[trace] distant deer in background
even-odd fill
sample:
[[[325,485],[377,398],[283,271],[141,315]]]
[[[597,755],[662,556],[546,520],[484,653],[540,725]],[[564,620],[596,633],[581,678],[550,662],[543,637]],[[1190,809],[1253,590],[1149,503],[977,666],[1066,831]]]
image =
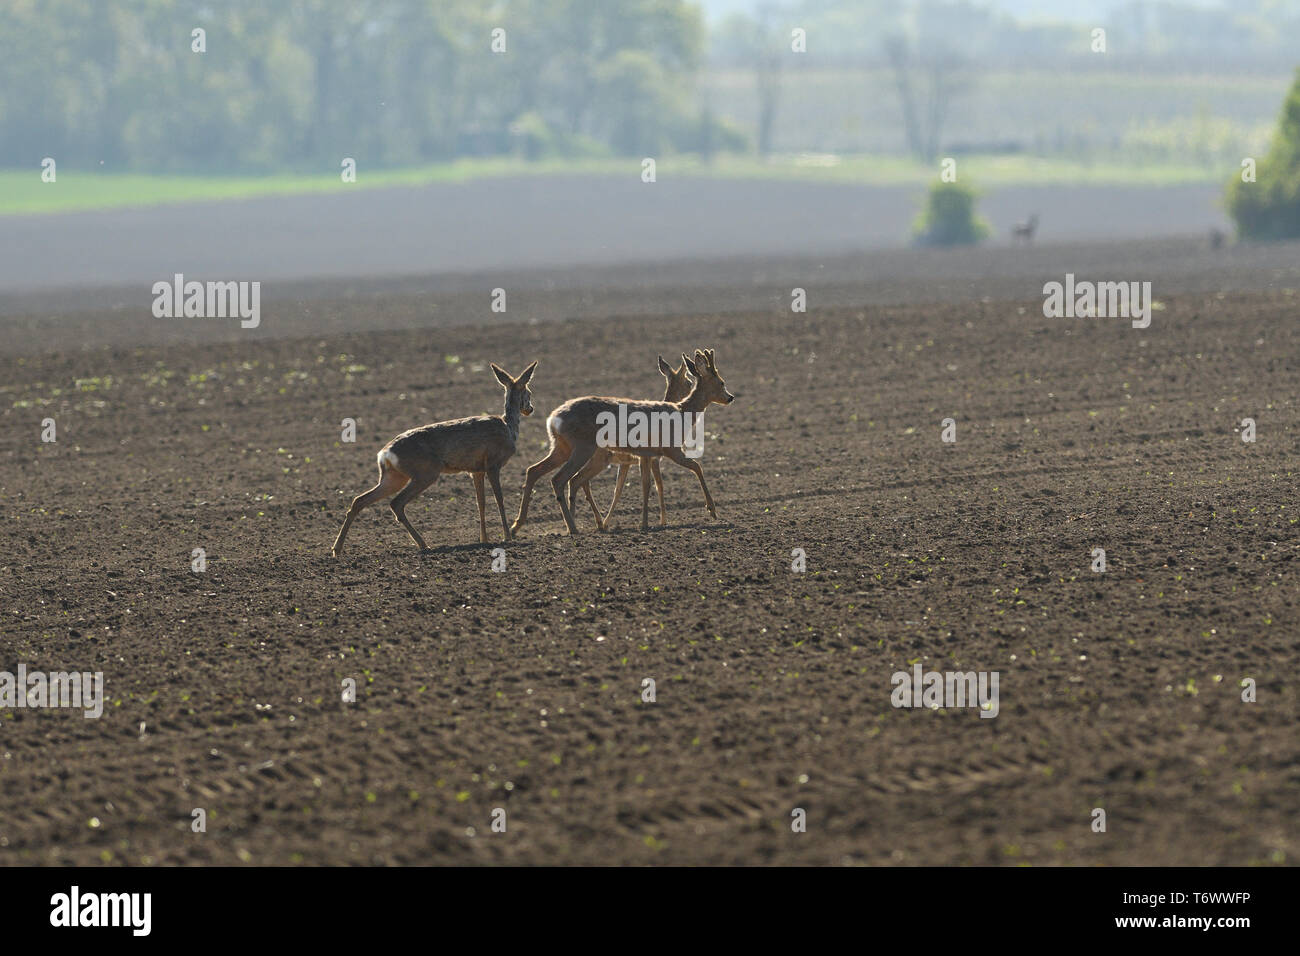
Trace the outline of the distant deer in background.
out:
[[[1017,223],[1013,225],[1012,230],[1013,240],[1025,239],[1026,244],[1032,243],[1037,228],[1039,217],[1036,213],[1029,217],[1027,221]]]
[[[404,507],[445,473],[468,472],[473,476],[478,504],[481,543],[486,543],[484,475],[490,480],[500,513],[505,540],[513,536],[507,524],[499,476],[501,467],[515,454],[521,415],[530,415],[533,410],[528,384],[537,365],[534,360],[516,380],[494,363],[490,368],[505,390],[505,404],[503,416],[483,416],[440,422],[403,432],[378,452],[379,480],[376,486],[353,500],[331,551],[338,558],[353,520],[362,509],[396,494],[389,507],[422,552],[427,549],[424,541],[405,516]]]
[[[1225,244],[1228,237],[1226,233],[1217,227],[1212,227],[1209,235],[1210,247],[1216,250],[1221,249]]]
[[[667,523],[662,481],[658,457],[640,458],[627,452],[598,447],[590,460],[569,482],[569,505],[571,513],[575,507],[577,489],[581,488],[591,506],[600,530],[606,529],[618,501],[631,466],[638,463],[643,466],[648,459],[658,494],[661,526]],[[659,370],[666,380],[664,402],[679,402],[689,394],[692,384],[687,375],[690,362],[684,354],[682,365],[676,369],[671,368],[662,357],[658,357]],[[619,468],[614,495],[608,510],[603,517],[591,496],[589,481],[611,464],[617,464]]]

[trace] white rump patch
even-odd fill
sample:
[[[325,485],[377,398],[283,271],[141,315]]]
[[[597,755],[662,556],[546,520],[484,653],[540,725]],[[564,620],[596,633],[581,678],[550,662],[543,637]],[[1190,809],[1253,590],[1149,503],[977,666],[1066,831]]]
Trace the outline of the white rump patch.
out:
[[[554,413],[547,418],[547,424],[548,432],[552,434],[558,434],[563,426],[563,417]]]
[[[381,468],[387,467],[399,470],[397,456],[389,449],[383,449],[377,456],[378,463]]]

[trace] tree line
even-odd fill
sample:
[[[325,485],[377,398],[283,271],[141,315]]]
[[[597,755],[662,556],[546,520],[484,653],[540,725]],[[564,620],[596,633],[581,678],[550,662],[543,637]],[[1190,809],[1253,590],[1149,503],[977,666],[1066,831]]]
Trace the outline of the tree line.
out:
[[[699,8],[681,0],[229,0],[7,0],[0,7],[0,166],[35,166],[46,155],[68,164],[155,172],[258,171],[334,167],[347,155],[375,169],[477,155],[642,155],[743,145],[744,137],[696,106],[693,91],[706,40]]]

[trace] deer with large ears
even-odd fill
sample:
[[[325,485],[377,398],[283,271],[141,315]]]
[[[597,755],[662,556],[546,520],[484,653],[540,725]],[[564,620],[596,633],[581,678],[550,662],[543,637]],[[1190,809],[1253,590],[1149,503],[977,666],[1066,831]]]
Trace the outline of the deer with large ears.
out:
[[[628,453],[606,448],[598,448],[590,460],[569,482],[569,506],[571,514],[575,508],[577,490],[581,488],[593,510],[599,530],[606,530],[619,499],[631,466],[648,460]],[[662,357],[658,356],[658,367],[666,382],[664,402],[680,402],[689,394],[692,383],[687,374],[692,362],[683,353],[681,366],[675,369],[668,365]],[[603,516],[594,501],[589,486],[590,480],[611,464],[617,464],[619,468],[613,497],[609,507]],[[657,491],[661,526],[666,525],[666,513],[662,480],[658,457],[648,458]],[[701,472],[699,477],[710,512],[716,519],[716,514]]]
[[[504,415],[472,417],[435,423],[404,432],[385,445],[378,454],[379,480],[376,486],[353,500],[331,551],[335,558],[341,554],[347,533],[357,514],[368,506],[395,495],[389,507],[421,551],[427,550],[424,541],[405,516],[404,507],[445,473],[467,472],[472,475],[477,496],[481,543],[487,543],[484,478],[489,480],[498,505],[505,540],[513,536],[506,522],[499,470],[515,453],[521,415],[531,415],[533,407],[528,385],[537,364],[535,360],[516,379],[493,363],[490,368],[505,390]]]
[[[564,492],[568,483],[602,446],[642,459],[641,476],[643,499],[641,529],[648,530],[648,503],[651,471],[644,460],[663,456],[694,472],[700,480],[711,512],[715,511],[698,462],[687,456],[677,444],[665,444],[663,437],[634,441],[631,432],[613,439],[607,436],[609,422],[615,420],[628,421],[635,415],[645,421],[657,421],[664,417],[694,420],[710,403],[729,404],[735,400],[717,371],[712,350],[698,351],[688,366],[697,377],[688,395],[679,402],[637,400],[590,396],[570,400],[553,411],[546,422],[552,445],[547,457],[529,467],[518,515],[510,530],[517,533],[524,523],[533,486],[539,478],[558,467],[559,471],[551,482],[570,534],[577,535],[577,529]]]

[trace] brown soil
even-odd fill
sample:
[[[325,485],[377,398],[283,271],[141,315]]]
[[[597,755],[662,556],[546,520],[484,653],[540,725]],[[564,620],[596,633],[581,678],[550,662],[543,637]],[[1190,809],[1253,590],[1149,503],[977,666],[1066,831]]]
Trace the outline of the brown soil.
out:
[[[1168,294],[1145,332],[1113,319],[1044,320],[1039,299],[944,304],[768,310],[389,331],[311,333],[202,345],[179,343],[0,356],[0,669],[102,670],[109,700],[99,721],[61,710],[0,710],[0,863],[346,863],[1251,864],[1296,860],[1297,728],[1300,329],[1295,295],[1278,291]],[[578,393],[659,393],[654,357],[709,345],[738,402],[709,412],[704,466],[721,518],[710,520],[693,476],[665,462],[668,527],[638,532],[639,482],[631,477],[615,532],[597,535],[585,506],[571,540],[545,480],[502,574],[478,539],[470,479],[444,478],[407,510],[434,550],[421,556],[384,506],[359,517],[342,561],[327,554],[349,500],[374,483],[376,450],[399,430],[500,408],[489,359],[515,373],[535,357],[534,414],[503,477],[513,519],[525,467],[545,454],[545,412]],[[927,670],[998,670],[1001,713],[892,708],[891,675],[919,661]],[[372,300],[387,324],[421,324],[417,298]],[[1233,429],[1252,416],[1259,440],[1246,445]],[[355,445],[338,441],[345,416],[359,423]],[[40,443],[44,417],[57,419],[58,443]],[[940,442],[940,421],[956,419],[957,443]],[[206,549],[208,571],[191,573],[191,549]],[[359,702],[341,703],[344,678],[357,680]],[[1258,702],[1242,703],[1240,680],[1257,681]],[[807,833],[791,832],[792,809],[807,810]],[[610,472],[593,484],[603,505],[613,490]],[[191,832],[192,809],[207,811],[207,833]],[[1108,572],[1089,570],[1096,547],[1107,550]],[[791,572],[793,548],[806,550],[807,573]],[[656,680],[657,703],[641,702],[643,678]],[[507,810],[507,832],[490,831],[496,807]],[[1107,810],[1107,833],[1090,829],[1096,807]]]

